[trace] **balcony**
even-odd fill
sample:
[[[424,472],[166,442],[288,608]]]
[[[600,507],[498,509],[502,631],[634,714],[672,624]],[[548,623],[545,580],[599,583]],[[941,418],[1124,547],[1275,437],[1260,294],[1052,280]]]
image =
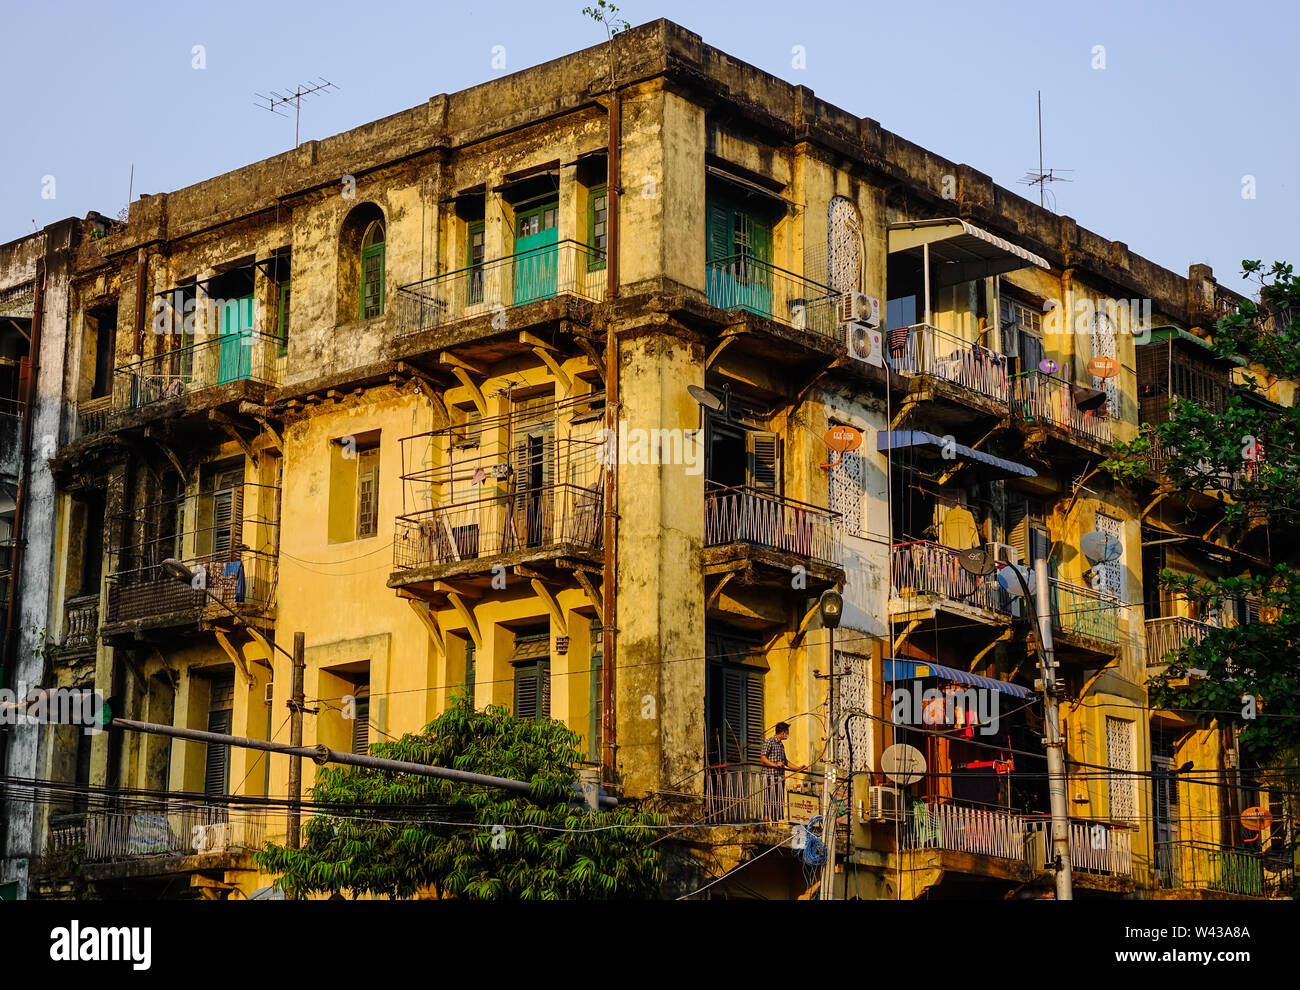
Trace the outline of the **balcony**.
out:
[[[970,409],[998,418],[1007,416],[1011,393],[1007,359],[1002,354],[927,324],[891,329],[885,334],[890,363],[896,372],[911,380],[910,397],[913,402],[931,399],[942,400],[949,406],[947,418],[957,422],[962,416],[968,422]]]
[[[731,824],[782,823],[787,820],[785,787],[764,773],[764,767],[758,763],[736,763],[706,767],[705,773],[705,822],[712,824]]]
[[[249,384],[269,388],[280,383],[286,358],[281,353],[281,340],[250,330],[209,337],[205,340],[187,344],[116,369],[114,376],[112,407],[117,414],[160,407],[173,401],[205,394],[205,406],[246,397]],[[185,407],[178,400],[177,409]]]
[[[196,626],[225,623],[232,611],[254,626],[271,622],[277,577],[279,489],[272,486],[241,484],[147,505],[136,514],[116,518],[116,530],[144,539],[126,546],[111,546],[106,611],[102,634],[113,646],[121,639],[132,640],[145,629],[185,636]],[[162,571],[163,560],[175,558],[196,574],[193,584],[187,584]]]
[[[900,839],[900,848],[911,850],[932,849],[1007,860],[1017,864],[1028,864],[1026,845],[1029,834],[1025,819],[1019,814],[1007,810],[970,806],[950,801],[928,799],[914,801],[908,812]]]
[[[1146,619],[1146,654],[1148,666],[1162,664],[1170,654],[1178,652],[1184,645],[1199,644],[1214,627],[1207,623],[1191,618],[1179,616]]]
[[[1107,880],[1116,881],[1120,887],[1131,888],[1133,873],[1131,846],[1133,831],[1129,826],[1114,822],[1071,819],[1068,825],[1068,833],[1071,869],[1076,881],[1085,886],[1111,887]],[[1038,866],[1043,869],[1052,870],[1055,860],[1053,849],[1051,819],[1046,817],[1026,818],[1027,826],[1034,838],[1036,847],[1041,850]],[[1096,878],[1101,882],[1092,882],[1089,878]]]
[[[80,401],[75,406],[75,424],[73,435],[76,440],[108,430],[113,410],[113,394],[99,397]]]
[[[916,618],[926,617],[938,619],[941,612],[1001,625],[1009,624],[1013,611],[1012,599],[993,576],[979,578],[965,571],[958,562],[958,550],[929,541],[916,541],[894,545],[891,549],[891,613]]]
[[[590,246],[565,239],[553,246],[533,249],[402,286],[397,292],[399,311],[399,338],[443,328],[460,321],[482,316],[491,316],[504,310],[566,296],[596,302],[604,301],[607,281],[604,253]]]
[[[95,655],[98,642],[100,598],[98,592],[67,598],[64,603],[63,652],[66,657]]]
[[[165,861],[180,857],[203,857],[209,855],[251,853],[261,849],[266,831],[265,813],[260,810],[194,800],[168,799],[153,806],[134,811],[97,811],[87,814],[85,820],[85,863],[90,864],[119,864],[132,861],[151,860],[164,870],[177,865]],[[113,870],[102,867],[97,871],[101,878],[112,875]]]
[[[711,489],[706,494],[704,536],[706,574],[745,570],[751,580],[788,587],[792,565],[804,566],[808,577],[816,583],[833,584],[842,574],[842,523],[840,514],[805,503],[745,487]]]
[[[1087,397],[1084,390],[1058,377],[1032,370],[1011,377],[1012,403],[1016,416],[1025,426],[1031,441],[1059,440],[1092,453],[1105,453],[1111,445],[1111,424],[1103,405],[1099,411],[1079,409],[1079,400]]]
[[[1054,579],[1049,579],[1054,648],[1057,659],[1063,662],[1074,660],[1085,662],[1101,660],[1102,665],[1119,652],[1118,601],[1113,597],[1086,587]]]
[[[1291,899],[1294,889],[1294,864],[1288,854],[1272,855],[1254,850],[1227,847],[1202,842],[1184,841],[1156,841],[1155,847],[1159,887],[1165,891],[1209,891],[1228,896]]]
[[[838,341],[840,332],[837,308],[841,293],[748,255],[741,254],[710,260],[706,266],[707,297],[710,304],[726,311],[744,311],[781,323],[790,328],[815,334]]]

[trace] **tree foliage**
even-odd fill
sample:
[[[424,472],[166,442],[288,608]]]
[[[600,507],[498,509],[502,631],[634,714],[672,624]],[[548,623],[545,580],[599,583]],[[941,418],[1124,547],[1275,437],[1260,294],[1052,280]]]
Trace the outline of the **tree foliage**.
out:
[[[269,844],[256,858],[261,868],[280,875],[275,883],[293,895],[332,892],[410,897],[424,891],[474,900],[525,900],[641,898],[654,896],[664,875],[657,850],[650,845],[665,817],[626,808],[593,812],[577,803],[575,768],[580,760],[579,736],[557,721],[516,719],[499,705],[476,711],[462,695],[419,734],[372,746],[371,755],[529,781],[529,795],[435,778],[346,766],[321,768],[311,798],[330,809],[305,821],[300,851]]]
[[[1129,444],[1117,444],[1113,458],[1102,465],[1120,480],[1133,481],[1146,471],[1149,455],[1158,450],[1175,497],[1209,494],[1222,499],[1223,531],[1237,542],[1252,528],[1267,524],[1275,563],[1253,575],[1205,579],[1164,570],[1160,583],[1203,608],[1224,608],[1241,597],[1257,597],[1263,622],[1210,630],[1200,643],[1186,644],[1148,684],[1153,705],[1216,714],[1222,724],[1240,725],[1242,746],[1262,764],[1300,747],[1300,682],[1295,673],[1300,574],[1295,564],[1300,555],[1300,409],[1259,401],[1262,389],[1276,379],[1300,380],[1300,286],[1289,264],[1276,263],[1267,271],[1258,260],[1243,262],[1244,276],[1259,282],[1259,300],[1243,300],[1235,312],[1218,321],[1212,345],[1219,358],[1244,357],[1250,369],[1239,388],[1232,389],[1223,409],[1210,409],[1186,399],[1171,399],[1169,419]]]

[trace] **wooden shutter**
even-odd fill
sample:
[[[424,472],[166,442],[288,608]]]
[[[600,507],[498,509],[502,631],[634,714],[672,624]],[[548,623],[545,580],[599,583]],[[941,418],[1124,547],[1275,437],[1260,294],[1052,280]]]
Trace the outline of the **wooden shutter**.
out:
[[[357,451],[358,480],[357,501],[358,512],[357,525],[357,538],[375,535],[377,531],[377,512],[379,456],[379,450],[376,446],[368,449]]]
[[[210,687],[210,707],[207,728],[209,732],[229,734],[232,728],[233,678],[212,681]],[[229,745],[208,743],[206,749],[204,793],[208,795],[221,795],[228,792]]]
[[[524,631],[516,634],[514,655],[515,671],[514,696],[514,713],[517,718],[533,719],[549,717],[550,710],[549,655],[549,629]]]
[[[753,213],[747,212],[742,214],[743,220],[742,226],[743,240],[748,257],[764,262],[770,263],[772,258],[772,229],[770,224],[763,218]]]
[[[590,679],[588,742],[588,759],[594,762],[600,759],[602,741],[603,719],[603,652],[602,625],[600,619],[594,619],[591,624]]]
[[[759,758],[765,739],[764,696],[764,672],[752,668],[744,670],[745,708],[745,741],[747,749],[745,756],[746,761],[755,761]]]
[[[280,286],[277,327],[278,344],[278,353],[281,357],[288,353],[289,319],[291,293],[290,284],[287,280]]]
[[[465,644],[465,675],[464,684],[471,708],[474,707],[475,699],[476,669],[476,647],[473,640],[467,638]]]
[[[779,495],[781,490],[781,439],[777,434],[761,431],[750,431],[746,435],[748,486],[753,489]]]
[[[1009,499],[1006,504],[1006,516],[1004,528],[1007,544],[1015,549],[1022,564],[1030,560],[1029,551],[1029,515],[1027,502],[1024,498]]]
[[[724,260],[735,252],[732,233],[732,212],[728,206],[718,202],[710,202],[707,209],[707,247],[708,261]]]

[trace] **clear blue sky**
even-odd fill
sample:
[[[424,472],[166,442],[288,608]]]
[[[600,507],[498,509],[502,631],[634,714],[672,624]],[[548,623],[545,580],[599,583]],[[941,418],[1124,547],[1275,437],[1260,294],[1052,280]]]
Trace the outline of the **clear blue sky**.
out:
[[[1178,272],[1194,262],[1209,262],[1222,282],[1238,287],[1241,258],[1300,260],[1296,232],[1300,215],[1300,134],[1295,107],[1300,15],[1293,3],[969,2],[942,0],[881,3],[623,0],[621,13],[634,25],[665,16],[700,34],[706,42],[785,79],[807,85],[822,98],[1036,199],[1017,179],[1037,164],[1035,90],[1043,90],[1046,166],[1073,169],[1071,182],[1052,186],[1058,211]],[[127,201],[130,166],[135,165],[135,193],[168,191],[285,150],[293,141],[293,122],[254,107],[254,93],[325,75],[341,89],[309,100],[303,111],[302,139],[326,136],[502,74],[491,66],[493,46],[504,45],[509,72],[604,40],[600,28],[579,13],[590,0],[460,3],[384,2],[106,2],[14,4],[5,13],[0,59],[5,68],[5,147],[0,159],[0,243],[48,222],[94,209],[114,215]],[[796,44],[806,49],[806,69],[791,67]],[[54,176],[55,199],[42,199],[43,177]],[[206,69],[192,68],[196,44],[205,47]],[[1243,198],[1243,176],[1254,176],[1255,199]],[[1094,68],[1097,45],[1104,46],[1105,68]]]

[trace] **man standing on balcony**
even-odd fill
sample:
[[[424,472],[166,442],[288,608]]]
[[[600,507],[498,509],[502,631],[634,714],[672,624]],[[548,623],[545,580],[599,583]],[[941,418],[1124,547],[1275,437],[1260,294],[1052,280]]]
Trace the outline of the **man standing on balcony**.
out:
[[[775,727],[775,735],[766,740],[760,754],[760,759],[763,766],[764,814],[765,820],[773,822],[785,820],[785,783],[784,779],[786,770],[799,771],[803,769],[789,764],[783,742],[789,736],[790,726],[784,722],[779,722]]]

